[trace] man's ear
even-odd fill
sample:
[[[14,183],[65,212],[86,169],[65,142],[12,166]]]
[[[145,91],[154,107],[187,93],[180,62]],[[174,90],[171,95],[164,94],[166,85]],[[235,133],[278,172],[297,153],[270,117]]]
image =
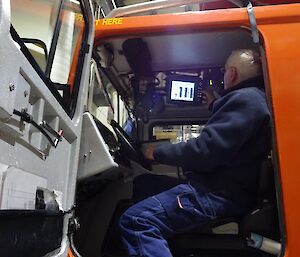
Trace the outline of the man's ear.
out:
[[[230,80],[233,85],[237,80],[238,78],[238,72],[236,67],[230,67]]]

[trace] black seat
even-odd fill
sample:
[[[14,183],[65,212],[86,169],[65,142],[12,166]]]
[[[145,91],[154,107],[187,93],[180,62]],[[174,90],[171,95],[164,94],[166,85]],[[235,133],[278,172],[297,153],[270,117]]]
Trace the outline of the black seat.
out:
[[[205,224],[205,226],[191,232],[179,235],[175,238],[169,241],[172,251],[175,253],[186,251],[192,252],[196,250],[214,249],[231,250],[249,250],[247,244],[246,237],[250,235],[250,233],[254,233],[277,240],[279,240],[279,231],[276,201],[276,193],[275,188],[273,167],[271,159],[267,159],[262,164],[258,184],[257,206],[252,212],[241,218],[237,217],[222,219],[216,219],[209,223]],[[216,234],[212,232],[217,226],[229,224],[227,223],[232,222],[237,223],[238,229],[238,233],[234,234]]]
[[[278,220],[276,200],[276,194],[274,176],[274,172],[272,162],[270,158],[262,163],[261,171],[259,178],[258,197],[257,208],[247,215],[242,219],[239,228],[240,234],[245,236],[252,232],[263,235],[269,237],[274,237],[274,235],[278,235]]]

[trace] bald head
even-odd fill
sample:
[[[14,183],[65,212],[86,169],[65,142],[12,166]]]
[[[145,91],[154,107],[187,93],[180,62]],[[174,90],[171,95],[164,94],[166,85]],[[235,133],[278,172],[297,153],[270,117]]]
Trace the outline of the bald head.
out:
[[[261,73],[261,69],[260,64],[259,57],[258,53],[253,50],[248,49],[239,50],[233,51],[227,60],[225,66],[225,70],[224,79],[225,89],[230,88],[245,80],[259,76]]]

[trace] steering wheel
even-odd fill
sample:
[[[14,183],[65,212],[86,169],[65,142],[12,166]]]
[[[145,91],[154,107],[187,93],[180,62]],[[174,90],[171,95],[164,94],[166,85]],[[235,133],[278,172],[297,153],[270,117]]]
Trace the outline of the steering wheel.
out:
[[[151,169],[149,165],[149,163],[144,156],[144,155],[140,150],[135,144],[133,141],[124,130],[115,120],[111,120],[111,122],[110,123],[113,129],[117,136],[119,142],[121,146],[121,152],[127,157],[132,160],[137,162],[147,169]]]

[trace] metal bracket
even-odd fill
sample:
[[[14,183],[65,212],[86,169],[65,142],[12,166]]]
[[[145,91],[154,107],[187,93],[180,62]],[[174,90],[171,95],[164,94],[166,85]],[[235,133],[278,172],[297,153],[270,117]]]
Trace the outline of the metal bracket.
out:
[[[72,216],[71,218],[70,216],[68,227],[68,235],[72,235],[74,232],[80,228],[80,224],[78,218]]]
[[[62,141],[63,131],[64,130],[60,130],[57,132],[50,126],[44,120],[41,124],[37,124],[33,119],[32,115],[28,114],[26,109],[19,111],[15,109],[14,109],[13,113],[21,118],[20,120],[22,123],[25,122],[31,124],[37,129],[45,136],[52,146],[56,148],[59,142]],[[56,137],[55,138],[54,140],[50,137],[48,133],[49,133]]]
[[[253,41],[258,44],[259,42],[259,34],[257,26],[256,17],[255,19],[254,9],[252,4],[249,0],[249,2],[247,6],[247,11],[249,18],[252,34]]]

